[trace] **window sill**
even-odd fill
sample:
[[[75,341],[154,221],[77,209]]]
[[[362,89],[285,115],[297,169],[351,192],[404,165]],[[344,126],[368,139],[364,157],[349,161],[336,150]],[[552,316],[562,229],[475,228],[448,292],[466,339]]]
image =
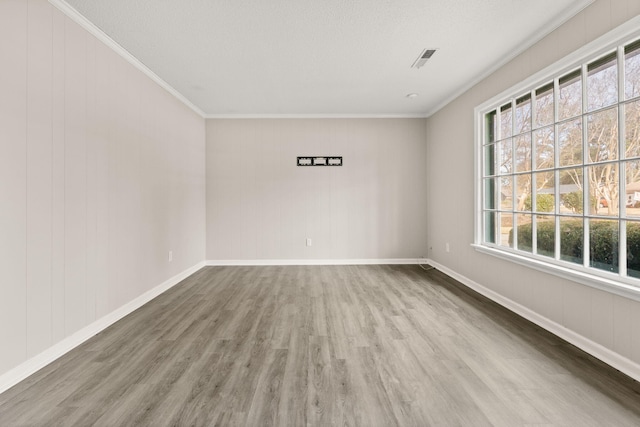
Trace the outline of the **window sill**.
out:
[[[470,245],[477,251],[483,253],[528,267],[536,270],[550,274],[588,286],[640,302],[640,287],[628,284],[617,280],[599,276],[574,269],[551,263],[533,257],[529,257],[492,247],[477,244]]]

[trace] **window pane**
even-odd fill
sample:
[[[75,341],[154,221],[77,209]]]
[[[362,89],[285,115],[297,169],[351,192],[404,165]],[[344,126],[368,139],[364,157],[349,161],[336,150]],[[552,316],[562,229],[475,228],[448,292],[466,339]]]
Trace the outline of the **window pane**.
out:
[[[513,218],[513,214],[504,213],[500,213],[500,245],[506,247],[512,247],[512,238]]]
[[[484,184],[485,192],[484,190],[485,209],[496,209],[495,198],[495,191],[496,193],[495,184],[495,178],[484,179]]]
[[[496,159],[495,154],[495,144],[491,144],[484,147],[484,172],[485,176],[495,175],[495,163]]]
[[[565,166],[578,165],[583,163],[583,150],[582,119],[576,119],[576,120],[565,122],[558,125],[559,163],[560,166]]]
[[[579,264],[583,263],[583,240],[584,235],[583,224],[583,219],[581,218],[560,217],[560,259],[563,260]]]
[[[528,207],[526,202],[529,197],[530,199],[531,191],[531,186],[532,174],[524,174],[514,176],[516,188],[516,200],[513,202],[517,205],[515,207],[517,211],[530,211],[531,209],[530,202]]]
[[[536,184],[536,212],[555,212],[555,172],[546,172],[544,173],[539,173],[535,174]]]
[[[626,226],[627,234],[627,245],[626,249],[627,253],[627,275],[633,277],[640,278],[640,222],[628,221]]]
[[[590,266],[599,269],[614,272],[618,272],[618,238],[619,234],[618,229],[619,225],[618,221],[612,220],[597,220],[591,219],[589,222],[589,235],[590,243],[589,247],[590,253]]]
[[[509,176],[500,177],[500,190],[501,206],[501,210],[513,210],[513,177]]]
[[[550,126],[534,131],[533,136],[535,145],[536,161],[536,169],[546,169],[554,167],[554,149],[555,145],[554,136],[554,126]]]
[[[582,88],[581,71],[578,70],[559,79],[558,120],[566,119],[580,115],[582,112]]]
[[[587,116],[587,133],[589,150],[588,157],[588,162],[598,162],[610,160],[616,160],[618,157],[618,118],[617,107],[605,110]]]
[[[640,100],[625,104],[625,148],[626,146],[625,154],[626,158],[640,157]]]
[[[507,104],[502,106],[500,110],[501,126],[500,125],[501,135],[501,139],[503,139],[512,136],[512,111],[511,104]]]
[[[559,181],[560,209],[560,213],[565,214],[583,214],[583,173],[582,168],[576,168],[574,169],[566,169],[560,171]]]
[[[520,135],[514,138],[515,142],[515,152],[516,172],[523,172],[530,171],[532,166],[531,149],[531,133]]]
[[[496,128],[497,124],[496,117],[496,111],[493,111],[485,115],[485,129],[486,133],[484,142],[487,143],[494,142],[496,135]]]
[[[512,146],[513,140],[510,138],[504,140],[497,144],[499,152],[498,154],[499,168],[499,174],[508,174],[513,173],[513,150]]]
[[[490,243],[495,243],[495,235],[496,213],[492,212],[485,212],[485,233],[484,231],[485,242]]]
[[[515,131],[516,134],[520,134],[531,130],[532,117],[531,116],[531,95],[527,95],[516,100]]]
[[[532,214],[517,214],[517,249],[523,251],[532,252]]]
[[[626,192],[625,198],[626,212],[626,217],[631,217],[640,218],[640,161],[633,161],[625,162]]]
[[[640,41],[638,41],[629,45],[625,48],[625,96],[627,100],[635,97],[640,96]]]
[[[535,113],[535,126],[536,128],[552,124],[554,121],[554,90],[553,83],[551,83],[537,90],[536,90]]]
[[[555,251],[555,217],[551,215],[537,215],[536,220],[537,230],[536,234],[537,238],[537,253],[545,256],[554,257]]]
[[[586,168],[587,177],[589,184],[589,192],[590,196],[589,203],[589,215],[617,216],[619,209],[619,167],[618,163],[608,163],[603,165],[590,166]]]
[[[617,63],[616,54],[612,53],[588,65],[587,88],[587,103],[588,111],[591,111],[614,104],[618,98],[617,93],[618,89],[617,82]]]
[[[484,126],[481,154],[482,222],[482,234],[486,242],[530,253],[534,250],[537,255],[561,260],[601,271],[619,272],[620,227],[625,227],[627,276],[640,279],[640,40],[624,45],[624,59],[621,55],[620,47],[568,73],[511,98],[484,115],[478,125]]]

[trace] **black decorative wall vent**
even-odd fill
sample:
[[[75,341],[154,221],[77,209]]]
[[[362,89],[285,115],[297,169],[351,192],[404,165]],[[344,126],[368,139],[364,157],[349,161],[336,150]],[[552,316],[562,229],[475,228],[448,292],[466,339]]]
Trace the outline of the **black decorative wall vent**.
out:
[[[297,159],[297,166],[342,166],[342,156],[298,156]]]

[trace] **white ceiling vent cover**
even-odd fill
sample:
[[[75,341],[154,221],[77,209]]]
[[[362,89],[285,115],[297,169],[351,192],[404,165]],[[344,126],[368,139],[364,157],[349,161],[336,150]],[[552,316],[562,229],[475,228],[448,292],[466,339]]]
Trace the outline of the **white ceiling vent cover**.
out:
[[[425,65],[425,64],[433,55],[436,51],[438,49],[433,49],[425,48],[411,66],[411,68],[415,68],[418,69]]]

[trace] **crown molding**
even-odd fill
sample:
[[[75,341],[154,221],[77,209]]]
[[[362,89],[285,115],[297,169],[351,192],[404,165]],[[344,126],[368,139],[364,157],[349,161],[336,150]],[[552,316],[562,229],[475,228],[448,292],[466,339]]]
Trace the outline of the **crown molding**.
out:
[[[332,118],[345,118],[349,119],[360,118],[366,119],[373,118],[428,118],[440,110],[467,91],[539,41],[596,0],[584,0],[575,4],[546,25],[537,35],[516,49],[510,52],[488,69],[482,72],[434,107],[423,113],[409,114],[384,113],[380,114],[206,114],[183,95],[147,67],[135,57],[64,0],[47,0],[51,4],[118,54],[123,58],[196,113],[201,117],[207,119],[309,119]]]
[[[76,23],[111,49],[173,96],[201,117],[205,119],[205,113],[191,102],[179,92],[147,67],[140,61],[123,47],[111,38],[64,0],[49,0],[47,1]]]
[[[476,85],[504,66],[547,36],[562,25],[592,4],[596,0],[583,0],[566,9],[564,13],[558,15],[546,25],[533,37],[514,50],[509,52],[500,59],[495,62],[494,65],[480,73],[443,100],[425,114],[426,117],[430,117]]]
[[[428,116],[422,113],[418,114],[395,114],[389,113],[387,114],[209,114],[204,116],[205,119],[369,119],[374,118],[381,119],[414,118],[427,118]]]
[[[529,90],[545,82],[572,70],[586,62],[596,59],[597,57],[610,51],[628,39],[632,39],[640,36],[640,15],[638,15],[580,47],[569,54],[551,64],[514,85],[493,96],[489,99],[483,102],[473,110],[476,115],[485,111],[505,99],[517,93]]]

